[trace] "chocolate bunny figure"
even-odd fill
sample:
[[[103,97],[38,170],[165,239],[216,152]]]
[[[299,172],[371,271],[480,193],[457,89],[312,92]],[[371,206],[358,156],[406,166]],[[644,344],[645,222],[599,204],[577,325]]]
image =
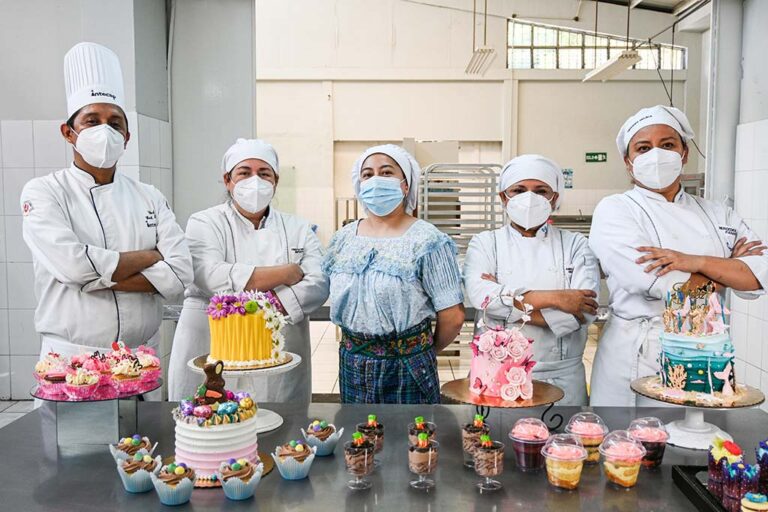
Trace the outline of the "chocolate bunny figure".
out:
[[[197,394],[198,402],[210,405],[216,402],[221,403],[227,401],[225,390],[225,381],[221,374],[223,370],[223,361],[218,361],[211,364],[206,364],[203,369],[207,378],[199,389]]]

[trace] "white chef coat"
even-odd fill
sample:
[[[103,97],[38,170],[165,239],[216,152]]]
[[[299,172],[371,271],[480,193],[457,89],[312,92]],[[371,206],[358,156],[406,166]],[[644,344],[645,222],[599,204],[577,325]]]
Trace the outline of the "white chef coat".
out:
[[[479,308],[486,297],[494,298],[501,293],[516,296],[532,290],[589,289],[599,292],[599,273],[596,259],[589,248],[586,238],[581,234],[559,229],[550,225],[541,226],[534,237],[525,237],[508,225],[494,231],[487,231],[474,236],[468,247],[464,268],[464,283],[470,303],[478,310],[475,323],[483,316]],[[523,333],[534,340],[533,347],[535,364],[533,378],[555,384],[565,390],[565,397],[559,404],[574,405],[587,405],[585,372],[582,358],[587,336],[587,330],[594,317],[585,314],[588,323],[582,324],[572,315],[553,308],[540,310],[549,327],[540,327],[528,324],[523,327]],[[512,299],[492,302],[487,309],[487,319],[490,324],[518,322],[524,313],[513,305]],[[494,275],[499,284],[480,278],[483,273]]]
[[[635,262],[642,254],[635,249],[641,246],[653,246],[691,254],[729,258],[737,240],[744,236],[748,242],[760,239],[733,210],[725,205],[693,196],[681,190],[670,203],[660,194],[636,186],[627,192],[606,197],[597,206],[594,213],[589,242],[605,273],[610,294],[610,316],[598,345],[591,382],[591,406],[634,406],[637,401],[629,386],[631,380],[656,373],[659,369],[658,358],[660,352],[659,335],[662,331],[661,317],[664,306],[663,299],[675,284],[687,281],[690,273],[673,271],[661,277],[643,271],[649,263],[639,264]],[[751,299],[761,295],[768,285],[768,255],[738,258],[746,263],[764,289],[756,292],[734,292],[742,298]]]
[[[120,339],[130,348],[149,342],[155,346],[162,317],[162,300],[179,296],[192,280],[192,262],[184,235],[164,197],[156,188],[116,173],[111,184],[98,185],[90,174],[73,166],[29,181],[22,191],[23,237],[32,252],[38,305],[35,316],[36,330],[43,335],[43,351],[54,346],[66,354],[94,348],[104,350]],[[157,249],[165,259],[140,272],[157,288],[157,293],[120,292],[111,290],[113,273],[117,266],[120,252]]]
[[[274,290],[289,316],[284,332],[286,351],[296,353],[302,357],[301,365],[289,372],[275,376],[243,378],[235,382],[228,380],[228,389],[248,390],[256,400],[263,402],[286,402],[308,404],[311,399],[311,359],[309,324],[309,314],[325,303],[329,293],[329,283],[320,266],[324,250],[309,223],[298,217],[282,213],[271,206],[259,229],[255,229],[252,222],[241,215],[230,201],[194,214],[189,219],[186,233],[193,259],[195,276],[194,283],[188,290],[174,340],[169,371],[169,399],[177,400],[190,395],[200,383],[202,377],[187,369],[187,361],[210,351],[210,334],[206,309],[212,294],[227,291],[242,292],[256,267],[299,263],[304,273],[303,280],[293,286],[279,286]]]

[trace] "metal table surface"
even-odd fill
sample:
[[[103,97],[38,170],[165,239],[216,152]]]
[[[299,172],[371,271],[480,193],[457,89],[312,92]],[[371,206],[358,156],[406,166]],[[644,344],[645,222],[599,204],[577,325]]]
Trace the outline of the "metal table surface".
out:
[[[401,511],[608,510],[692,511],[696,510],[671,480],[671,464],[706,464],[706,454],[668,446],[662,468],[654,471],[642,470],[637,487],[622,491],[607,484],[601,466],[585,467],[578,491],[559,491],[548,484],[545,473],[523,474],[515,468],[507,435],[514,421],[527,415],[539,415],[541,411],[493,409],[488,418],[493,438],[507,443],[502,491],[481,495],[474,486],[479,477],[462,466],[460,424],[470,421],[475,408],[463,405],[412,406],[398,405],[359,406],[315,403],[306,408],[282,404],[263,404],[284,416],[285,424],[276,431],[259,436],[260,452],[272,451],[276,445],[300,437],[299,428],[305,426],[310,418],[323,418],[345,429],[344,440],[348,440],[355,424],[374,411],[385,426],[385,445],[381,457],[383,464],[372,476],[373,488],[368,491],[349,491],[341,446],[337,447],[335,457],[316,457],[308,479],[301,481],[284,481],[276,470],[259,483],[254,500],[229,502],[220,489],[195,489],[190,504],[180,507],[197,511],[255,509],[263,511],[317,510],[328,511]],[[40,510],[83,511],[163,509],[154,491],[142,495],[125,493],[106,445],[80,445],[57,447],[52,417],[38,409],[0,430],[0,510],[36,511]],[[440,457],[435,489],[428,494],[410,489],[408,483],[413,477],[407,470],[407,425],[417,414],[437,423]],[[707,412],[706,419],[727,430],[745,449],[748,462],[754,462],[754,446],[768,435],[768,415],[758,409]],[[157,452],[165,457],[174,454],[174,424],[169,411],[176,405],[168,402],[137,403],[139,432],[160,443]],[[677,408],[595,408],[611,429],[626,428],[632,418],[654,414],[667,421],[682,417],[683,411]],[[574,406],[553,409],[567,417],[580,410]],[[83,442],[87,442],[88,432],[82,432]]]

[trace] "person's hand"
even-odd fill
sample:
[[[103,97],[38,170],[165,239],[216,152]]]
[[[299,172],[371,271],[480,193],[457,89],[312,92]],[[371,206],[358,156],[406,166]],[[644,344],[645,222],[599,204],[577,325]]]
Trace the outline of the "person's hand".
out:
[[[732,251],[731,258],[736,258],[740,257],[757,255],[758,256],[762,256],[764,252],[768,247],[759,240],[752,241],[747,243],[745,237],[741,237],[735,244]]]
[[[637,259],[636,263],[640,264],[652,262],[643,269],[647,273],[656,270],[656,276],[662,276],[674,270],[691,273],[695,273],[700,272],[703,262],[703,257],[695,255],[691,255],[669,249],[642,246],[635,249],[646,254]]]
[[[563,312],[568,313],[576,317],[581,324],[586,322],[584,314],[596,315],[598,306],[596,299],[597,295],[595,291],[588,289],[579,289],[575,290],[560,290],[548,292],[552,294],[553,306]]]
[[[304,276],[304,272],[298,264],[289,264],[285,265],[286,269],[286,278],[285,276],[287,286],[292,286],[298,283],[302,280]]]
[[[485,280],[498,284],[498,282],[496,278],[492,274],[484,273],[481,275],[481,279]]]

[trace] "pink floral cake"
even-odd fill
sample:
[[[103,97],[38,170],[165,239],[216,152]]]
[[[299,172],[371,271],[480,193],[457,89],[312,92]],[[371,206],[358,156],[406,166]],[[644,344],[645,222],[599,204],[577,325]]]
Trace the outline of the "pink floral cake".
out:
[[[473,355],[470,367],[470,392],[475,394],[501,398],[508,401],[532,399],[533,389],[531,372],[534,366],[532,344],[534,340],[526,338],[520,329],[516,327],[507,329],[496,327],[487,330],[474,338],[470,345]]]

